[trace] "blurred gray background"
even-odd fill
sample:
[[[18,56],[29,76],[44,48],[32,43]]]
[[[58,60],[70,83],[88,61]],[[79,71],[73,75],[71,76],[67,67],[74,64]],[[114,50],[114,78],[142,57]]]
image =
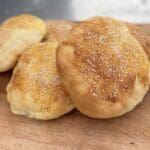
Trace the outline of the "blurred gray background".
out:
[[[0,0],[0,22],[7,18],[7,17],[22,13],[31,13],[43,18],[57,19],[78,20],[84,19],[92,16],[96,16],[100,15],[105,16],[110,16],[123,20],[139,23],[150,23],[150,0]]]

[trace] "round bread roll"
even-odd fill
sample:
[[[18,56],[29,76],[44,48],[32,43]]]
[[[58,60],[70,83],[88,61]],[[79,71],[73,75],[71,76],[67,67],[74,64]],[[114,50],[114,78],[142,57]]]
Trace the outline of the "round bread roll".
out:
[[[58,43],[54,42],[49,43],[40,43],[36,44],[24,52],[23,53],[20,58],[17,65],[13,71],[13,75],[9,84],[7,88],[7,96],[11,109],[14,114],[26,116],[32,118],[46,120],[56,118],[61,116],[72,110],[74,108],[72,103],[69,98],[67,93],[64,91],[62,83],[59,78],[57,73],[56,62],[56,51]]]
[[[75,106],[79,111],[88,116],[95,118],[110,118],[119,116],[124,114],[132,110],[135,106],[141,102],[144,96],[148,89],[150,82],[150,66],[148,58],[144,51],[138,42],[130,33],[127,27],[118,21],[110,18],[104,17],[91,21],[87,21],[79,23],[71,30],[70,35],[67,41],[63,42],[59,47],[57,53],[57,61],[58,69],[60,77],[63,82],[65,89],[69,94]]]
[[[61,20],[50,20],[48,21],[47,22],[47,26],[48,30],[47,28],[48,31],[46,37],[46,41],[55,42],[61,42],[66,40],[68,36],[70,31],[73,27],[75,23],[67,21]]]
[[[25,14],[23,14],[18,16],[12,17],[6,20],[0,27],[0,72],[4,72],[9,70],[13,68],[15,65],[21,53],[31,45],[41,41],[44,37],[46,35],[47,29],[46,23],[37,17],[31,15]]]

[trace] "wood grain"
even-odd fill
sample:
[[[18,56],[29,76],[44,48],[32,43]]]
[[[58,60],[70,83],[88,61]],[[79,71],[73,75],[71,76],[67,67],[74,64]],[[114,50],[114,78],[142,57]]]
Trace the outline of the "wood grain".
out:
[[[76,110],[58,119],[53,120],[49,121],[40,121],[29,119],[24,117],[16,116],[11,113],[7,102],[6,95],[6,86],[9,81],[11,76],[11,71],[6,73],[0,74],[0,150],[63,150],[124,150],[150,150],[150,92],[145,96],[144,101],[135,109],[131,112],[123,116],[114,119],[104,120],[98,120],[89,118],[81,114]],[[146,32],[150,34],[150,25],[140,25]]]

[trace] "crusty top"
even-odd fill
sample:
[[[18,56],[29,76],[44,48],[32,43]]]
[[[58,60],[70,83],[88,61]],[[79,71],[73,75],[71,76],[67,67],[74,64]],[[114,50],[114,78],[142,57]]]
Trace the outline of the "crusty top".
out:
[[[23,14],[9,18],[5,21],[2,23],[1,27],[4,27],[8,29],[18,29],[33,30],[39,30],[39,32],[46,32],[46,24],[39,18],[35,16],[28,14]]]
[[[48,43],[38,43],[34,45],[24,52],[19,59],[19,61],[13,72],[13,75],[7,89],[8,95],[8,100],[10,103],[13,110],[20,114],[24,111],[23,107],[25,107],[25,111],[29,113],[26,114],[30,116],[28,117],[33,117],[33,116],[38,119],[49,119],[57,117],[73,109],[72,103],[68,97],[68,94],[64,91],[62,83],[59,78],[58,73],[57,75],[56,60],[56,55],[57,43],[52,43],[46,42]],[[40,117],[35,115],[37,114],[36,113],[41,115]],[[16,97],[13,97],[13,96],[15,92]],[[16,104],[16,101],[18,101],[18,104]],[[13,106],[17,106],[16,108],[14,107],[13,109]],[[48,114],[47,116],[44,114]]]
[[[130,32],[136,39],[140,44],[148,56],[150,60],[150,39],[149,35],[145,33],[142,29],[134,24],[127,22],[121,22],[127,26]],[[88,21],[92,21],[97,20],[102,18],[98,16],[95,16],[97,17],[93,17],[86,20]]]
[[[64,97],[61,95],[64,95],[64,91],[62,89],[62,84],[57,74],[57,69],[55,65],[56,63],[55,56],[55,52],[57,47],[57,43],[50,44],[48,43],[40,44],[38,43],[32,47],[28,50],[24,52],[24,54],[20,57],[19,62],[13,73],[12,83],[13,83],[11,88],[18,88],[24,93],[28,93],[32,92],[31,95],[35,97],[36,100],[41,99],[37,96],[41,95],[42,96],[47,95],[46,92],[51,92],[53,93],[51,98],[49,98],[51,101],[61,99],[58,97]]]

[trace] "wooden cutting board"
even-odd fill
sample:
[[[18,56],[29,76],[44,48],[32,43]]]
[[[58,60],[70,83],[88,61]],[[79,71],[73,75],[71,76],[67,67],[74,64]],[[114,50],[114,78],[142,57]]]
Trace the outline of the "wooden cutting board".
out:
[[[58,119],[47,121],[40,121],[34,120],[19,116],[16,116],[10,112],[9,106],[7,102],[6,95],[6,86],[9,81],[11,76],[11,71],[6,73],[0,74],[0,150],[49,150],[53,149],[60,150],[100,150],[150,150],[150,92],[145,96],[144,101],[135,109],[131,112],[123,116],[114,119],[104,120],[98,120],[89,118],[81,114],[76,110]],[[150,25],[140,25],[144,30],[150,34]]]

